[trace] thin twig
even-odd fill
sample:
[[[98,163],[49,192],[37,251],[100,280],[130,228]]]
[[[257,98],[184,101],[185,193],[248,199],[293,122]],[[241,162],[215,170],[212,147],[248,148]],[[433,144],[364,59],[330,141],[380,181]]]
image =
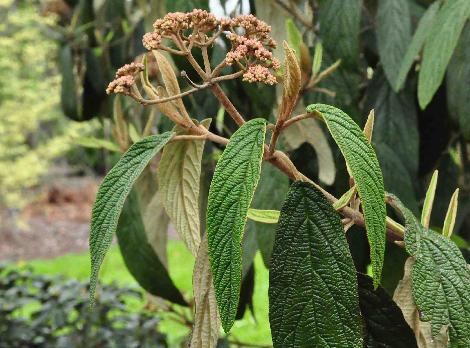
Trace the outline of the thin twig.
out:
[[[191,89],[176,95],[173,95],[168,97],[157,99],[145,99],[142,97],[135,94],[131,94],[132,97],[136,100],[143,105],[153,105],[167,102],[182,98],[183,97],[202,89],[208,88],[211,85],[208,83],[206,83],[199,86],[200,87],[195,87]]]
[[[307,28],[309,29],[313,29],[313,24],[300,13],[297,11],[296,7],[292,5],[292,3],[287,4],[282,0],[275,0],[275,4],[276,3],[286,11],[288,12],[298,20]]]
[[[212,91],[217,98],[221,103],[227,112],[234,120],[239,126],[244,125],[245,121],[241,115],[229,99],[225,93],[222,89],[218,84],[215,84],[210,87]]]

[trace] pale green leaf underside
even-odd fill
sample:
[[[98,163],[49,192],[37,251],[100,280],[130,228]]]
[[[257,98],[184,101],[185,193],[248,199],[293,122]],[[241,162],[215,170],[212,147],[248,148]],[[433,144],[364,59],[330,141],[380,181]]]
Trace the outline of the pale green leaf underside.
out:
[[[229,143],[217,163],[209,192],[207,214],[207,221],[209,254],[217,302],[222,323],[225,332],[229,331],[234,322],[239,299],[242,269],[241,242],[247,215],[260,175],[261,164],[263,156],[266,127],[266,121],[262,119],[255,119],[245,123],[232,136]]]
[[[348,205],[352,198],[356,192],[356,190],[357,190],[355,186],[353,186],[346,192],[333,204],[333,208],[336,210],[339,210],[343,208]]]
[[[165,146],[159,165],[158,172],[158,181],[163,204],[179,235],[194,256],[196,256],[199,248],[200,240],[199,194],[200,188],[201,161],[205,142],[200,140],[186,140],[184,141],[176,141]],[[176,134],[188,134],[185,130],[178,126],[174,130]],[[208,128],[211,119],[202,122],[203,127]]]
[[[443,80],[447,67],[466,21],[470,14],[470,1],[466,0],[452,0],[444,3],[436,16],[431,29],[424,45],[422,64],[419,74],[418,85],[418,99],[421,109],[424,109],[429,103]]]
[[[276,224],[278,221],[280,212],[277,210],[267,210],[250,208],[247,213],[247,217],[251,220],[263,223],[272,224]]]
[[[440,6],[440,2],[436,1],[428,8],[421,18],[418,25],[416,30],[403,58],[398,75],[396,82],[395,90],[398,90],[402,88],[405,82],[408,73],[413,64],[414,61],[421,50],[424,43],[428,35],[433,23],[436,14]]]
[[[309,183],[297,181],[291,186],[281,210],[271,262],[269,286],[269,317],[274,347],[290,348],[303,347],[363,347],[362,330],[358,297],[356,273],[339,215],[333,209],[321,192]]]
[[[450,342],[460,347],[470,347],[470,273],[465,260],[455,243],[445,236],[423,227],[413,215],[395,196],[393,205],[404,215],[406,222],[405,240],[406,250],[415,260],[412,270],[412,290],[415,303],[420,312],[420,319],[425,322],[430,321],[433,336],[437,336],[443,325],[449,325]]]
[[[357,124],[346,114],[342,111],[332,106],[321,104],[312,104],[307,107],[307,112],[319,112],[322,116],[332,136],[338,145],[354,177],[358,193],[361,200],[363,209],[367,234],[369,242],[373,274],[374,276],[374,285],[377,286],[380,282],[384,257],[386,232],[385,226],[386,212],[384,198],[384,186],[382,173],[375,153],[372,147]]]
[[[99,270],[105,255],[110,246],[115,231],[117,226],[118,220],[126,198],[130,191],[134,182],[142,172],[152,157],[170,140],[174,133],[167,132],[162,134],[147,137],[134,144],[121,158],[105,177],[99,188],[92,212],[91,228],[89,241],[91,258],[90,299],[92,304],[94,298]]]

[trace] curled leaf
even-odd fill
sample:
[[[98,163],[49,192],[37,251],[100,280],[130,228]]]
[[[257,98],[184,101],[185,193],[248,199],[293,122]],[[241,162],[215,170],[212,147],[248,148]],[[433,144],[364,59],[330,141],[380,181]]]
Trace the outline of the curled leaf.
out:
[[[443,235],[449,238],[452,236],[453,231],[457,214],[458,201],[459,189],[456,189],[451,198],[448,209],[446,215],[442,232]]]
[[[285,73],[283,85],[283,93],[280,107],[279,111],[278,122],[282,122],[286,120],[291,114],[295,106],[301,86],[301,72],[298,60],[296,56],[294,51],[290,48],[286,41],[284,42],[285,62]]]

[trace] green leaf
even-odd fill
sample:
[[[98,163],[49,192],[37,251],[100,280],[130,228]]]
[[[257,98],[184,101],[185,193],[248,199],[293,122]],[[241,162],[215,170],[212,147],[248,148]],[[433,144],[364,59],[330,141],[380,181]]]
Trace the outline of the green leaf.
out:
[[[71,119],[77,121],[81,120],[81,114],[78,99],[77,79],[74,70],[74,64],[72,50],[69,45],[65,45],[59,52],[59,68],[62,76],[61,85],[61,106],[65,115]]]
[[[375,347],[392,348],[405,347],[410,348],[417,347],[416,340],[412,331],[405,320],[400,309],[383,288],[379,287],[374,290],[372,279],[366,275],[358,273],[359,299],[361,312],[365,322],[366,335],[365,338],[365,347]]]
[[[408,45],[411,39],[411,24],[408,0],[396,0],[392,1],[386,0],[379,0],[376,18],[376,35],[378,52],[385,72],[386,77],[395,90],[398,90],[398,77],[403,57],[407,50]]]
[[[131,146],[128,150],[106,176],[100,186],[92,211],[91,231],[89,240],[91,259],[90,294],[90,302],[93,304],[99,270],[105,255],[111,244],[112,238],[117,226],[119,217],[126,198],[130,191],[134,182],[142,172],[150,160],[173,136],[173,132],[167,132],[162,134],[147,137]]]
[[[424,45],[423,55],[421,68],[419,73],[418,86],[418,99],[421,109],[424,109],[429,103],[443,80],[447,66],[458,42],[460,34],[470,14],[470,2],[467,0],[454,0],[450,1],[446,1],[442,6],[437,15]]]
[[[289,178],[269,163],[264,162],[262,166],[262,171],[260,180],[252,203],[252,207],[262,209],[272,209],[279,210],[281,207],[289,187]],[[258,244],[265,266],[269,268],[270,261],[275,235],[276,225],[256,222],[251,220],[247,222],[247,233],[256,233],[256,237]]]
[[[457,121],[464,136],[467,141],[470,140],[470,117],[467,116],[470,115],[470,88],[468,88],[470,77],[470,23],[467,22],[467,24],[463,31],[458,44],[455,50],[447,70],[446,81],[448,109],[453,119]]]
[[[298,60],[300,60],[300,48],[302,41],[302,35],[292,19],[288,18],[286,21],[286,25],[287,39],[288,42],[290,47],[295,51],[295,54]]]
[[[421,224],[425,227],[428,228],[429,226],[435,195],[437,185],[438,177],[438,170],[435,170],[431,178],[426,194],[422,210],[421,220]]]
[[[355,180],[359,196],[363,207],[366,229],[370,247],[372,266],[375,286],[377,286],[380,282],[384,256],[386,231],[385,230],[385,224],[386,212],[384,198],[384,186],[382,174],[376,155],[372,147],[357,124],[346,114],[342,111],[334,107],[322,104],[312,104],[307,107],[307,112],[316,112],[320,113],[326,123],[331,134],[338,145],[350,169]]]
[[[269,317],[274,347],[363,347],[362,332],[358,296],[356,273],[343,229],[339,216],[319,190],[309,183],[297,181],[292,184],[282,208],[275,241],[271,263],[269,286]]]
[[[427,37],[432,27],[436,15],[440,6],[440,2],[436,1],[430,6],[428,8],[421,18],[411,41],[401,62],[400,70],[399,70],[395,85],[394,86],[396,91],[402,88],[405,82],[408,73],[413,64],[413,63],[420,52]]]
[[[450,343],[459,346],[466,347],[470,345],[470,273],[466,262],[457,246],[447,237],[423,227],[409,210],[395,197],[391,197],[390,203],[404,216],[406,223],[405,242],[406,250],[414,259],[414,264],[411,271],[413,297],[420,314],[420,321],[431,322],[432,335],[436,336],[444,325],[449,325]]]
[[[267,224],[276,224],[278,221],[280,212],[277,210],[266,210],[250,208],[248,211],[247,217],[252,220],[255,221]]]
[[[120,152],[120,149],[118,145],[108,140],[91,137],[81,137],[75,140],[76,145],[77,144],[84,147],[90,148],[105,149],[114,152]]]
[[[159,164],[157,176],[163,204],[179,235],[194,256],[196,256],[199,248],[200,240],[199,194],[200,190],[201,162],[205,141],[197,140],[184,140],[172,142],[165,147]],[[173,131],[178,135],[187,134],[186,130],[179,126],[176,126]],[[202,121],[202,125],[208,129],[211,119]]]
[[[207,219],[209,254],[219,312],[224,330],[228,332],[233,325],[238,305],[241,282],[242,265],[241,252],[241,241],[246,221],[247,213],[260,176],[262,158],[263,158],[266,127],[266,121],[262,119],[254,119],[247,122],[236,131],[232,136],[229,143],[218,161],[211,184],[209,192],[207,215]]]
[[[357,191],[356,187],[354,186],[353,186],[346,192],[333,204],[333,208],[337,211],[343,208],[348,205],[354,195]]]
[[[131,192],[128,197],[122,211],[116,231],[119,246],[122,256],[127,268],[142,288],[151,294],[181,305],[188,305],[183,297],[172,281],[165,267],[150,244],[147,238],[144,225],[139,207],[139,201],[135,192]]]
[[[362,0],[321,0],[319,8],[319,13],[316,17],[320,18],[321,23],[320,28],[320,35],[325,49],[329,54],[333,56],[333,60],[340,59],[347,66],[355,67],[359,57],[359,42]]]
[[[459,189],[457,188],[453,195],[452,195],[446,215],[442,231],[442,235],[448,237],[449,239],[452,235],[455,224],[455,219],[456,221],[458,203]]]
[[[322,44],[321,42],[317,42],[315,46],[314,56],[312,66],[312,75],[315,76],[319,73],[322,64],[323,48]]]

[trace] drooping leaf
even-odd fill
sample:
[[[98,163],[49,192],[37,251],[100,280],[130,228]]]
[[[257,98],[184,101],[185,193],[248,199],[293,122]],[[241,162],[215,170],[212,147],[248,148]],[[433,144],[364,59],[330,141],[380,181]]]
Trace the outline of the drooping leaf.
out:
[[[406,322],[400,309],[383,288],[379,287],[374,290],[372,279],[366,275],[358,273],[359,300],[361,312],[365,322],[365,328],[366,332],[365,341],[365,347],[371,347],[396,348],[405,347],[410,348],[417,347],[414,334]]]
[[[357,62],[359,55],[359,42],[361,11],[361,0],[323,0],[320,2],[318,18],[321,20],[320,31],[320,35],[323,40],[324,49],[332,56],[334,60],[341,59],[346,66],[354,66]]]
[[[408,45],[411,39],[411,22],[408,0],[397,0],[393,1],[383,0],[379,0],[376,18],[376,34],[378,51],[386,77],[395,90],[398,90],[398,78],[402,60],[407,50]]]
[[[332,151],[327,139],[321,128],[315,120],[306,119],[306,120],[299,121],[284,129],[283,134],[288,150],[294,150],[301,146],[305,142],[309,143],[313,148],[317,156],[319,172],[318,175],[320,180],[327,185],[332,185],[335,179],[336,169]]]
[[[289,188],[289,179],[275,167],[268,163],[263,163],[261,177],[252,203],[252,207],[260,209],[272,209],[279,210]],[[247,233],[255,233],[256,235],[258,246],[265,265],[268,269],[270,261],[275,235],[276,225],[257,222],[249,220],[247,223]]]
[[[420,52],[433,24],[436,15],[440,6],[440,2],[436,1],[428,7],[426,11],[421,18],[419,22],[415,32],[403,58],[401,62],[400,68],[396,79],[396,83],[394,87],[396,91],[402,88],[405,82],[408,73],[413,64],[414,61]]]
[[[463,31],[458,44],[455,50],[447,70],[446,81],[448,109],[453,119],[457,121],[466,140],[470,140],[470,117],[467,116],[470,114],[470,89],[468,86],[470,79],[470,23],[467,24]]]
[[[421,109],[424,109],[430,102],[435,93],[441,84],[445,74],[446,69],[459,39],[460,34],[470,14],[470,2],[467,0],[452,0],[444,3],[437,14],[424,45],[422,63],[419,74],[418,85],[418,99]]]
[[[105,177],[99,188],[92,212],[91,230],[89,239],[91,259],[90,294],[90,300],[92,304],[100,267],[106,253],[109,248],[115,231],[117,226],[119,217],[126,198],[130,191],[134,182],[142,172],[150,160],[173,136],[173,132],[167,132],[162,134],[147,137],[136,143],[124,154],[118,162]]]
[[[241,249],[240,245],[246,221],[246,218],[260,175],[266,129],[266,121],[262,119],[254,119],[247,122],[236,131],[232,136],[229,143],[218,161],[210,187],[207,214],[207,221],[209,253],[218,307],[225,333],[229,331],[233,324],[238,305],[242,270]]]
[[[421,224],[426,228],[429,228],[429,226],[435,195],[437,185],[438,177],[438,170],[435,170],[432,176],[426,193],[424,202],[422,210],[421,220]]]
[[[442,235],[448,237],[449,239],[452,235],[454,229],[457,213],[458,203],[459,189],[457,188],[453,195],[452,195],[446,215],[442,231]]]
[[[136,280],[142,288],[151,294],[181,305],[188,305],[183,297],[172,281],[165,267],[156,253],[148,241],[140,210],[137,194],[131,191],[122,210],[117,228],[116,233],[121,254],[128,270]],[[168,228],[165,224],[163,228]]]
[[[332,136],[338,145],[353,175],[364,212],[365,223],[371,251],[371,258],[375,287],[380,283],[381,273],[383,262],[385,246],[385,220],[386,214],[384,198],[384,187],[382,173],[374,150],[365,137],[362,131],[346,113],[334,107],[322,104],[312,104],[307,107],[307,112],[317,112],[321,114]]]
[[[404,217],[406,222],[405,241],[406,251],[413,257],[414,261],[411,273],[411,285],[413,297],[420,314],[420,321],[431,322],[431,331],[433,336],[438,335],[443,326],[449,325],[449,335],[451,344],[464,347],[470,345],[470,271],[464,258],[455,243],[445,236],[423,227],[414,216],[396,197],[392,197],[391,203]]]
[[[413,299],[411,284],[411,272],[414,262],[413,258],[409,257],[405,263],[403,279],[399,281],[399,283],[393,295],[393,299],[400,308],[406,321],[413,331],[419,348],[440,348],[447,347],[448,339],[448,335],[445,327],[442,328],[438,335],[433,337],[431,333],[431,324],[428,322],[422,322],[420,319],[419,312]]]
[[[200,242],[199,192],[200,188],[201,160],[205,141],[197,140],[185,140],[173,142],[167,145],[164,150],[158,168],[158,177],[159,187],[165,208],[179,235],[193,255],[197,255]],[[178,135],[187,133],[181,126],[176,126],[174,132]],[[208,128],[211,120],[209,119],[201,122],[204,127]]]
[[[267,210],[250,208],[248,211],[247,217],[252,220],[255,221],[267,224],[276,224],[278,221],[280,212],[277,210]]]
[[[282,208],[275,241],[271,263],[269,286],[269,315],[274,347],[363,347],[357,286],[356,273],[339,215],[333,209],[321,192],[311,184],[299,181],[292,184]]]
[[[385,143],[394,151],[409,173],[413,180],[417,175],[419,159],[419,139],[418,124],[415,103],[414,91],[408,86],[399,93],[395,93],[381,71],[377,71],[367,90],[367,110],[373,108],[375,111],[374,135],[373,143]]]
[[[190,348],[216,348],[219,335],[220,320],[217,308],[208,254],[207,236],[204,236],[199,247],[193,273],[193,287],[195,306],[195,310],[194,325],[192,334]]]

